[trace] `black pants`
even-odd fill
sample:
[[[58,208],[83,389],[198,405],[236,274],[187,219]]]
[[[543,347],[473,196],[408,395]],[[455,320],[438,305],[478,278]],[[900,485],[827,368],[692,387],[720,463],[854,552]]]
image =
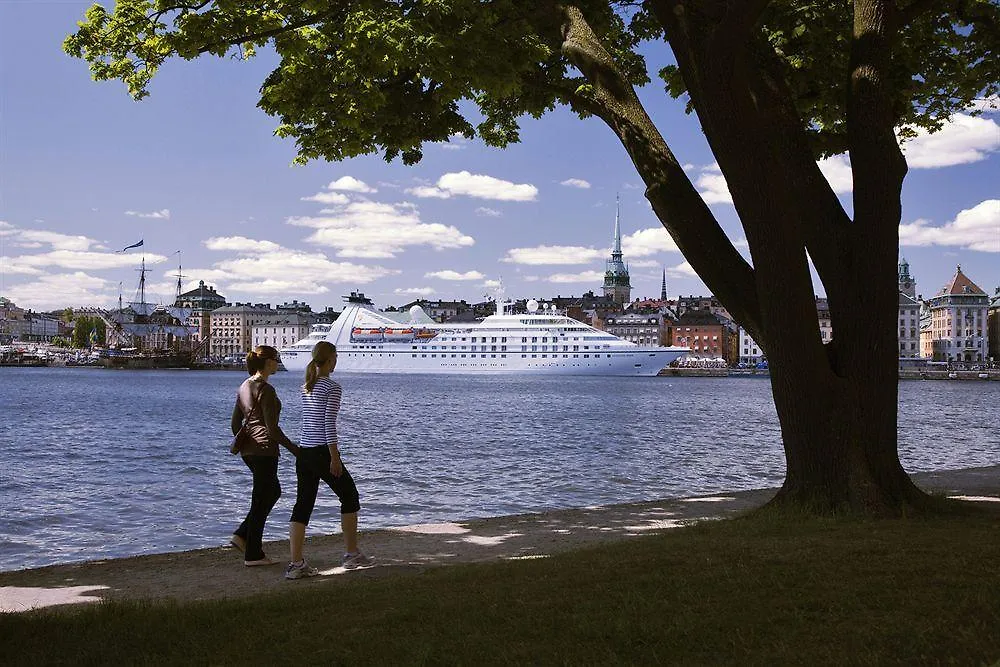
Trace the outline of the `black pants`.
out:
[[[353,479],[345,465],[339,477],[334,477],[330,471],[331,457],[327,446],[301,448],[296,459],[297,489],[296,500],[290,520],[297,523],[308,524],[315,504],[320,480],[326,483],[334,492],[341,501],[341,514],[355,513],[360,509],[359,494]]]
[[[241,457],[252,473],[253,483],[250,508],[245,518],[234,534],[246,540],[245,560],[250,561],[262,559],[265,555],[262,549],[262,539],[266,519],[282,493],[277,473],[278,457],[253,455]]]

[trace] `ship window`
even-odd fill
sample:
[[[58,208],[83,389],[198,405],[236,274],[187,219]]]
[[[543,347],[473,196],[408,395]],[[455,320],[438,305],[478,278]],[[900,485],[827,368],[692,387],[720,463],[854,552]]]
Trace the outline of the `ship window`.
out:
[[[589,358],[590,355],[588,354],[584,354],[584,358]]]
[[[465,358],[466,356],[466,354],[461,354],[460,356],[461,358]]]
[[[526,358],[527,356],[526,354],[522,354],[521,357],[522,358]]]
[[[418,356],[416,354],[412,354],[412,357],[415,358]]]

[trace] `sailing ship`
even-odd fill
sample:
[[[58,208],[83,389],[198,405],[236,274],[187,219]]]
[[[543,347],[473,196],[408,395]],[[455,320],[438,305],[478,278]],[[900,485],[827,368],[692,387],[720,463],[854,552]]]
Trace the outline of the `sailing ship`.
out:
[[[145,278],[147,271],[143,256],[139,270],[140,276],[136,293],[137,299],[123,307],[122,298],[120,293],[118,311],[104,314],[108,348],[101,358],[102,365],[108,368],[144,369],[165,368],[191,368],[197,348],[196,336],[199,327],[187,324],[192,309],[150,303],[146,301]],[[178,293],[180,293],[182,273],[179,265],[177,278]]]

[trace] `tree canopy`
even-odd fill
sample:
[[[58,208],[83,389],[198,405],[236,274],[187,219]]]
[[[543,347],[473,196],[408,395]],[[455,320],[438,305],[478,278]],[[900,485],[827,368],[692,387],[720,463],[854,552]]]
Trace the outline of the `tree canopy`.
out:
[[[847,150],[845,123],[852,17],[852,2],[755,1],[655,2],[581,0],[569,6],[550,1],[483,0],[270,0],[257,2],[209,1],[188,4],[169,0],[119,0],[111,13],[99,5],[91,6],[77,33],[66,38],[65,51],[88,61],[96,80],[121,79],[136,100],[148,96],[150,81],[165,60],[177,56],[190,60],[204,54],[250,58],[262,47],[274,48],[282,61],[261,86],[260,108],[282,120],[277,133],[297,140],[300,158],[337,160],[374,152],[412,164],[421,158],[421,144],[459,134],[501,147],[518,140],[518,118],[541,115],[562,103],[583,115],[594,114],[603,101],[583,69],[596,66],[587,44],[565,40],[566,11],[577,9],[628,85],[644,85],[657,75],[671,95],[678,98],[700,82],[686,79],[676,65],[651,74],[639,49],[642,42],[667,38],[658,11],[717,14],[721,22],[712,46],[722,52],[752,29],[776,59],[793,96],[802,129],[808,132],[818,156]],[[897,26],[889,82],[894,125],[904,130],[919,127],[935,129],[955,111],[1000,91],[1000,7],[990,0],[911,1],[897,6],[893,19]],[[461,101],[474,102],[482,118],[471,119],[462,112]]]

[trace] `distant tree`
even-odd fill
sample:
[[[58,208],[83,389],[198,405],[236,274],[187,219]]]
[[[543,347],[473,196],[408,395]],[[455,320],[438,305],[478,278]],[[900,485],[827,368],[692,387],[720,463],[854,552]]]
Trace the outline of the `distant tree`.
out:
[[[167,58],[237,53],[248,58],[267,44],[281,60],[262,85],[259,107],[281,119],[276,134],[296,139],[299,161],[334,160],[375,152],[411,165],[421,159],[423,142],[444,142],[455,133],[501,147],[519,140],[518,120],[566,105],[582,117],[597,116],[617,135],[643,181],[653,210],[703,281],[767,353],[787,464],[786,480],[775,502],[889,515],[930,505],[901,468],[897,450],[897,265],[901,186],[907,169],[897,137],[923,127],[932,130],[977,99],[997,95],[1000,78],[1000,6],[993,0],[637,0],[568,2],[500,0],[273,0],[259,2],[119,0],[111,13],[96,4],[64,46],[69,54],[86,59],[96,80],[121,79],[137,100]],[[670,95],[687,97],[725,177],[748,241],[752,265],[741,256],[696,190],[634,91],[651,80],[639,46],[646,41],[667,41],[677,63],[658,72]],[[816,158],[848,152],[853,169],[853,218],[849,216],[817,166]],[[809,258],[827,289],[835,342],[824,345],[818,330]]]
[[[61,318],[63,322],[70,323],[74,320],[74,310],[70,307],[68,307],[63,310]]]

